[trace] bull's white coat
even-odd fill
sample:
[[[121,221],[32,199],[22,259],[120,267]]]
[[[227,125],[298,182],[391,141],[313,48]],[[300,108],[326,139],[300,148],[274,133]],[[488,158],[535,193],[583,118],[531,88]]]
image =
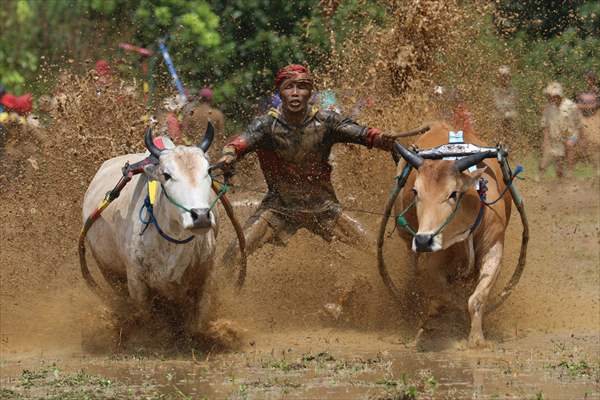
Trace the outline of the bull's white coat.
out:
[[[174,205],[162,193],[164,187],[172,199],[189,209],[207,209],[217,197],[211,189],[211,180],[208,174],[209,165],[203,151],[196,147],[178,146],[162,151],[159,165],[146,169],[146,173],[137,175],[132,179],[91,228],[87,237],[88,245],[103,275],[119,295],[128,296],[138,308],[143,316],[149,316],[151,299],[157,295],[177,305],[182,311],[187,327],[193,331],[198,329],[198,306],[204,285],[212,269],[216,246],[217,222],[215,210],[210,213],[210,227],[198,229],[193,227],[192,215]],[[126,162],[135,163],[145,158],[148,154],[130,154],[117,157],[104,162],[93,179],[85,195],[83,203],[83,217],[84,221],[121,177],[121,169]],[[165,233],[171,237],[182,240],[194,234],[194,239],[185,244],[171,243],[164,239],[151,224],[141,236],[144,225],[140,220],[139,213],[147,193],[148,174],[162,182],[163,188],[159,189],[154,209],[155,218]],[[142,215],[147,218],[146,212]]]

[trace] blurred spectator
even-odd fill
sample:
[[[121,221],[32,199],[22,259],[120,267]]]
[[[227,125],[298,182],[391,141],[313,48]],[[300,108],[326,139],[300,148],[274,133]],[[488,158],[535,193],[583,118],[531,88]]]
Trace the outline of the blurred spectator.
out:
[[[469,110],[461,90],[457,88],[458,89],[451,90],[448,95],[448,102],[452,111],[452,127],[457,130],[461,130],[466,133],[473,133],[474,125],[474,121],[473,114]]]
[[[498,70],[498,86],[494,88],[493,97],[497,115],[500,125],[501,133],[506,137],[514,136],[516,126],[517,110],[517,93],[511,82],[511,76],[510,67],[503,65]]]
[[[600,107],[600,88],[598,87],[597,76],[592,70],[585,72],[584,77],[587,84],[586,90],[581,93],[577,96],[577,103],[578,107],[581,111],[584,117],[589,117],[595,114],[595,113]]]
[[[584,157],[597,159],[600,151],[600,111],[600,90],[597,79],[596,74],[590,70],[585,73],[584,77],[587,83],[587,88],[577,96],[577,105],[583,116],[582,122],[583,128],[583,143],[584,149],[580,149],[579,153]]]
[[[562,177],[566,175],[570,175],[574,166],[574,148],[582,132],[581,115],[574,102],[569,99],[564,97],[562,85],[557,82],[552,82],[544,89],[548,102],[544,109],[541,124],[544,131],[542,152],[543,152],[539,168],[540,175],[543,175],[550,164],[554,163],[558,177]],[[540,178],[539,174],[535,179],[539,181]],[[567,171],[565,171],[565,160],[567,165]]]
[[[319,109],[324,110],[333,111],[341,114],[342,110],[337,100],[335,92],[330,89],[328,89],[315,93],[315,99],[314,103]]]
[[[182,130],[183,142],[187,145],[197,144],[203,136],[207,126],[208,121],[211,121],[215,129],[215,136],[220,139],[224,137],[224,116],[222,112],[212,106],[213,92],[210,88],[204,87],[193,97],[191,102],[184,106],[182,113]]]
[[[112,82],[112,69],[109,63],[105,60],[102,59],[97,61],[95,66],[95,70],[97,77],[97,86],[102,87],[110,86]]]
[[[0,112],[8,112],[6,113],[14,112],[20,115],[24,115],[31,112],[33,104],[33,99],[30,93],[20,96],[16,96],[10,93],[6,92],[5,88],[0,84],[0,108],[2,108]]]
[[[157,125],[158,134],[168,136],[177,144],[182,142],[181,126],[178,115],[179,111],[183,108],[184,100],[179,96],[173,96],[165,99],[163,102],[163,109],[158,114],[156,123]]]
[[[371,96],[365,96],[367,97],[360,98],[354,105],[352,109],[350,114],[350,118],[354,120],[358,119],[363,112],[368,109],[372,108],[375,104],[375,99]]]

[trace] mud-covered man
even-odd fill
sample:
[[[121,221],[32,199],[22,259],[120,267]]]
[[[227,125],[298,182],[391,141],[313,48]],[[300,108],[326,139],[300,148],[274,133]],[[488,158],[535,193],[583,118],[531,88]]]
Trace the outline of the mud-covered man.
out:
[[[313,79],[309,70],[302,65],[289,65],[278,72],[274,82],[283,102],[279,108],[270,110],[266,115],[256,118],[244,132],[224,146],[221,162],[231,165],[250,152],[256,152],[268,187],[268,192],[257,211],[246,223],[245,230],[248,255],[268,241],[283,242],[301,228],[305,228],[329,241],[336,238],[343,242],[364,248],[365,244],[365,231],[356,221],[344,213],[335,193],[331,180],[332,168],[328,161],[332,146],[337,143],[353,143],[387,150],[391,149],[395,136],[372,128],[363,127],[333,111],[325,111],[309,107],[309,102],[313,89]],[[228,248],[224,257],[224,264],[231,264],[239,259],[239,250],[235,241]]]

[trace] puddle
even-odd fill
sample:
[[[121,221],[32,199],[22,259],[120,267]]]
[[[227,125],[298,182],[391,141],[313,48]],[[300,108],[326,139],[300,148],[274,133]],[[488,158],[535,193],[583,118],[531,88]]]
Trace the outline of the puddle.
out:
[[[243,352],[212,355],[147,356],[132,354],[92,357],[81,355],[40,360],[35,357],[21,360],[4,357],[0,367],[3,398],[44,398],[49,395],[64,396],[76,394],[95,393],[96,398],[110,398],[191,399],[206,398],[261,399],[265,398],[392,399],[600,399],[600,362],[598,336],[526,339],[497,345],[492,351],[451,350],[436,352],[419,352],[401,345],[387,343],[373,335],[353,334],[351,338],[342,335],[334,345],[324,345],[326,337],[296,337],[303,340],[301,348],[293,346],[288,334],[284,340],[275,334],[265,341],[272,346],[250,347]],[[353,343],[352,347],[344,345],[356,340],[366,344],[362,350],[349,353],[347,348],[362,348]],[[22,373],[27,369],[36,379],[30,379]]]

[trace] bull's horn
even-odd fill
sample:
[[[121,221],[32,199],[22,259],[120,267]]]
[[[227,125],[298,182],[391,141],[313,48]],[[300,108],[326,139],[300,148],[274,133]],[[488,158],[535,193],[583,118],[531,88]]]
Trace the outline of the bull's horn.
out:
[[[495,156],[490,152],[482,152],[478,153],[464,157],[455,161],[455,167],[458,172],[461,172],[479,163],[486,158],[489,158]]]
[[[417,169],[422,165],[424,161],[422,157],[415,153],[407,149],[399,143],[394,143],[394,150],[399,154],[412,166]]]
[[[151,155],[157,158],[157,159],[160,158],[161,150],[154,144],[152,134],[152,129],[149,127],[146,132],[145,135],[144,139],[146,148],[150,151]]]
[[[201,149],[205,152],[208,150],[214,138],[214,128],[211,122],[208,122],[206,130],[204,137],[202,141],[198,146]]]

